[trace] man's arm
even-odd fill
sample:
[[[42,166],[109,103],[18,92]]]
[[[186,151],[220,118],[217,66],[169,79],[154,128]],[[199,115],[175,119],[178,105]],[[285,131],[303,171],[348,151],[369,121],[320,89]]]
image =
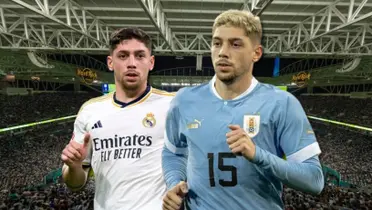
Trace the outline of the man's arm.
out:
[[[166,184],[168,189],[170,189],[177,185],[180,181],[184,181],[186,180],[186,176],[187,156],[185,155],[178,155],[169,150],[165,145],[162,155],[163,169]]]
[[[78,114],[74,124],[74,132],[73,136],[68,145],[65,150],[75,150],[73,148],[80,147],[80,151],[78,151],[80,154],[86,156],[81,160],[75,160],[74,164],[69,163],[69,167],[65,162],[62,169],[62,177],[66,185],[70,190],[75,191],[81,190],[85,185],[88,179],[88,175],[91,168],[90,163],[91,161],[92,149],[89,135],[86,135],[87,132],[86,127],[86,121],[85,117],[86,113],[82,106]],[[66,153],[71,153],[70,151]]]
[[[301,105],[297,99],[291,95],[288,95],[284,109],[278,109],[279,117],[277,121],[277,132],[276,140],[279,141],[280,148],[286,156],[286,160],[278,157],[256,146],[256,152],[253,162],[259,166],[272,174],[284,183],[284,184],[297,190],[315,194],[319,194],[323,190],[324,184],[324,179],[320,162],[318,156],[321,152],[320,148],[310,123]]]
[[[183,135],[181,134],[180,129],[182,123],[181,120],[181,116],[179,110],[178,97],[179,99],[179,91],[176,97],[172,101],[169,108],[166,119],[165,142],[164,148],[162,154],[162,166],[166,184],[168,189],[170,189],[176,185],[181,181],[185,181],[186,179],[187,150],[187,144],[185,139]]]
[[[90,168],[89,166],[83,166],[80,168],[73,168],[69,167],[65,164],[64,163],[62,170],[62,176],[65,183],[68,188],[72,191],[78,191],[82,189],[85,185],[88,179],[88,175]]]
[[[308,159],[302,162],[287,161],[272,154],[256,146],[256,154],[253,162],[261,168],[277,177],[283,184],[296,190],[314,194],[320,194],[323,189],[324,185],[324,180],[319,160],[317,156]]]

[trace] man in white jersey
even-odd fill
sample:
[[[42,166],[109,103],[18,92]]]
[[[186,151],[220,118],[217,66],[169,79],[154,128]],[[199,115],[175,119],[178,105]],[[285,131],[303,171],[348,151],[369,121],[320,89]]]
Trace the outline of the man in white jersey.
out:
[[[161,202],[166,189],[161,167],[161,154],[164,143],[165,117],[173,94],[154,89],[147,82],[149,72],[154,66],[154,57],[151,53],[151,39],[145,32],[139,29],[128,28],[115,31],[110,38],[110,54],[107,58],[107,63],[110,70],[114,71],[116,92],[90,100],[82,106],[75,121],[73,138],[63,151],[61,157],[64,163],[63,172],[63,178],[67,186],[72,190],[81,190],[86,183],[90,168],[94,170],[95,182],[95,190],[94,209],[151,210],[161,209]]]

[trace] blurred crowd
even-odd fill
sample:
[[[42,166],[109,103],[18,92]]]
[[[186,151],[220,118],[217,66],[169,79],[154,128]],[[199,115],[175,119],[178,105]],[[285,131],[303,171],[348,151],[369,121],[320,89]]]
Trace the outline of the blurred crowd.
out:
[[[35,186],[42,182],[43,177],[52,171],[62,167],[60,156],[61,152],[72,136],[73,121],[63,123],[46,125],[12,133],[0,133],[0,209],[93,209],[94,184],[92,180],[83,191],[74,193],[69,191],[61,181],[44,187],[29,188],[29,186]],[[288,188],[284,188],[283,199],[287,210],[302,209],[372,209],[372,152],[372,144],[371,137],[356,131],[350,131],[338,126],[311,121],[323,153],[320,158],[323,164],[341,173],[341,180],[355,184],[358,188],[342,188],[328,183],[320,195],[310,195]],[[89,98],[89,94],[43,94],[39,95],[22,97],[16,96],[8,97],[0,96],[2,115],[0,122],[2,127],[45,119],[76,114],[81,105]],[[363,121],[364,125],[372,125],[370,120],[362,118],[362,116],[372,117],[372,112],[368,112],[365,104],[357,99],[349,99],[345,97],[327,97],[327,99],[307,96],[301,96],[300,99],[306,111],[310,114],[326,118],[359,124]],[[359,107],[358,111],[355,107]]]
[[[372,107],[368,105],[372,103],[372,98],[366,99],[352,99],[348,96],[299,96],[298,98],[306,111],[310,115],[319,117],[338,121],[345,122],[362,126],[372,127],[372,117],[371,119]]]
[[[75,193],[70,192],[60,180],[48,185],[43,185],[43,178],[49,173],[63,166],[60,157],[61,152],[71,138],[73,127],[73,121],[63,124],[59,124],[43,125],[37,128],[20,133],[16,135],[8,133],[0,135],[0,171],[0,210],[4,209],[92,209],[94,193],[94,184],[92,180],[83,192]]]
[[[368,188],[372,186],[372,144],[371,137],[360,133],[347,130],[331,125],[311,121],[322,151],[320,157],[321,163],[337,171],[341,174],[341,180],[357,185],[357,188],[342,188],[330,184],[326,186],[320,196],[313,196],[290,189],[286,188],[284,192],[283,200],[285,201],[287,208],[292,210],[297,209],[372,209],[372,189]]]
[[[73,126],[73,122],[63,124],[51,124],[47,126],[41,126],[38,128],[14,135],[9,133],[5,134],[1,134],[0,143],[0,168],[0,184],[1,188],[9,189],[11,187],[16,186],[35,185],[41,182],[42,178],[50,171],[58,169],[62,164],[59,155],[68,142],[72,135]]]
[[[82,93],[78,94],[71,92],[60,92],[56,93],[43,93],[31,95],[23,96],[12,96],[0,95],[0,128],[9,127],[16,125],[24,124],[29,123],[45,120],[52,119],[64,116],[68,116],[73,115],[77,113],[81,105],[90,98],[98,96],[98,93]]]

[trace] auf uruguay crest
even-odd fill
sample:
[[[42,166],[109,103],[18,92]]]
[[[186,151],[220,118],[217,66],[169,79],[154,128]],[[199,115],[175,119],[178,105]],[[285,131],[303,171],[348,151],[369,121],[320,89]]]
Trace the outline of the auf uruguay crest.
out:
[[[252,138],[256,136],[259,132],[260,124],[260,115],[245,115],[244,118],[244,129],[250,138]]]
[[[143,125],[148,128],[151,128],[155,126],[156,124],[156,119],[154,118],[154,114],[152,113],[148,113],[144,119],[142,121]]]

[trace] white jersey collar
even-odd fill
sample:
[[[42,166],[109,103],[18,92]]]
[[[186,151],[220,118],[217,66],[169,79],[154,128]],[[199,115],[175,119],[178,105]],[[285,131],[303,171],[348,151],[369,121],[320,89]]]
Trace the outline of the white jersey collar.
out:
[[[255,77],[252,77],[251,84],[248,89],[238,96],[235,98],[231,100],[236,100],[241,98],[247,95],[252,92],[254,88],[258,85],[259,82],[258,81]],[[215,84],[216,79],[216,75],[215,74],[210,82],[210,86],[214,95],[220,99],[222,99],[222,98],[217,92],[214,84]]]

